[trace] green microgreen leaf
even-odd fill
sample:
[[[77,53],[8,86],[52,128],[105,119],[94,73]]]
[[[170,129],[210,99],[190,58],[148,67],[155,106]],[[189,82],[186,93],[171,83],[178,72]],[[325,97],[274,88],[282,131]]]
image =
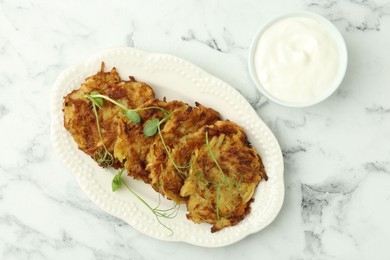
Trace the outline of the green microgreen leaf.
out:
[[[145,126],[143,130],[144,135],[149,137],[153,136],[157,133],[160,122],[158,118],[153,118],[155,119],[150,120]]]
[[[116,174],[112,180],[112,191],[114,192],[122,187],[123,180],[122,180],[121,176],[125,169],[124,168],[122,169]]]
[[[122,180],[121,176],[117,175],[116,174],[112,180],[112,191],[114,192],[121,188],[122,184]]]
[[[130,120],[135,123],[139,123],[141,122],[141,118],[138,113],[133,110],[125,110],[124,113],[126,117]]]
[[[102,108],[104,104],[103,99],[100,97],[95,97],[92,95],[100,95],[97,91],[93,91],[93,92],[90,93],[92,94],[86,95],[84,96],[86,97],[95,105],[100,108]]]

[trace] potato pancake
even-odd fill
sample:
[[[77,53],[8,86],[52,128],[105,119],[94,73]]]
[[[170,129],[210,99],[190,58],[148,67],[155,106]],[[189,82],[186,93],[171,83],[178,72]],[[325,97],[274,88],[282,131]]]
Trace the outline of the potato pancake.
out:
[[[187,142],[183,146],[184,152],[193,151],[190,163],[189,175],[186,179],[180,193],[181,197],[185,197],[188,211],[187,218],[196,223],[206,222],[213,225],[211,229],[212,233],[218,231],[225,227],[236,225],[250,212],[250,205],[254,191],[259,182],[263,179],[267,180],[267,176],[264,169],[261,159],[254,149],[249,144],[246,136],[243,130],[237,125],[229,121],[218,121],[213,125],[204,127],[199,131],[188,138]],[[174,151],[175,155],[183,153],[183,151]]]
[[[114,145],[117,138],[117,130],[118,120],[123,114],[123,110],[108,101],[104,100],[104,105],[102,109],[97,109],[101,132],[103,141],[101,142],[97,128],[96,119],[91,101],[84,96],[89,93],[96,91],[113,99],[130,109],[135,108],[154,98],[155,96],[154,91],[145,83],[135,81],[131,76],[129,81],[122,81],[119,76],[115,68],[108,72],[104,72],[104,63],[102,63],[100,71],[96,74],[87,78],[80,88],[71,92],[71,93],[64,97],[64,103],[63,107],[64,115],[64,126],[70,133],[80,149],[93,158],[99,163],[99,157],[103,152],[103,142],[106,147],[112,155],[114,151]],[[123,167],[121,163],[116,158],[111,165],[115,168]],[[108,166],[101,163],[100,166]]]
[[[129,176],[151,185],[155,190],[178,204],[185,203],[188,211],[187,218],[196,223],[206,222],[212,225],[211,232],[216,232],[224,228],[238,224],[251,210],[250,206],[255,189],[261,180],[268,180],[261,158],[250,144],[244,131],[240,126],[227,120],[222,121],[219,113],[196,102],[196,108],[181,101],[169,101],[156,99],[153,89],[144,83],[138,82],[132,77],[127,81],[122,81],[115,67],[109,72],[104,72],[104,63],[102,63],[100,72],[87,78],[79,89],[73,91],[64,97],[63,109],[64,113],[64,125],[82,151],[89,155],[102,167],[125,168]],[[109,164],[102,159],[102,154],[111,154]],[[122,174],[123,170],[113,180]]]
[[[178,149],[182,143],[182,137],[197,131],[202,127],[213,123],[220,119],[220,114],[211,108],[207,108],[196,102],[196,107],[189,106],[188,104],[184,104],[172,111],[172,114],[163,126],[161,130],[161,134],[165,144],[165,148],[162,142],[161,138],[156,138],[147,155],[147,164],[146,168],[150,173],[151,184],[155,190],[178,203],[184,203],[183,199],[180,195],[180,190],[187,175],[188,167],[186,167],[188,161],[182,160],[185,158],[172,158],[177,167],[177,169],[173,163],[168,157],[166,149],[170,152],[174,149]]]
[[[133,123],[124,116],[118,121],[118,136],[114,150],[114,157],[118,159],[123,164],[127,171],[128,175],[140,180],[142,180],[146,183],[150,183],[149,172],[146,168],[146,160],[149,150],[153,145],[160,138],[158,134],[150,137],[144,135],[143,130],[150,120],[157,118],[161,121],[165,116],[164,112],[159,109],[149,109],[147,110],[139,111],[138,113],[142,119],[142,123]],[[185,105],[185,103],[178,101],[166,102],[155,99],[147,102],[138,108],[159,107],[171,112]]]

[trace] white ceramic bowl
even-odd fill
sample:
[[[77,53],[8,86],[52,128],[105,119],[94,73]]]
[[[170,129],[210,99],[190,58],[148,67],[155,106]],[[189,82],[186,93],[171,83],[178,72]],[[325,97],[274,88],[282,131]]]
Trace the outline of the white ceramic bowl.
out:
[[[281,15],[271,19],[262,26],[256,34],[252,42],[249,53],[249,71],[252,79],[259,90],[262,94],[272,101],[281,105],[292,107],[304,107],[316,104],[324,100],[334,93],[341,83],[344,77],[346,71],[348,60],[347,48],[344,39],[336,27],[330,21],[323,17],[314,13],[301,11],[303,12],[293,12]],[[265,30],[275,23],[286,18],[290,18],[292,17],[302,17],[312,19],[319,23],[333,35],[339,50],[339,69],[335,79],[321,95],[317,96],[310,100],[303,102],[295,102],[287,101],[277,98],[264,88],[257,76],[255,64],[255,56],[258,42]]]

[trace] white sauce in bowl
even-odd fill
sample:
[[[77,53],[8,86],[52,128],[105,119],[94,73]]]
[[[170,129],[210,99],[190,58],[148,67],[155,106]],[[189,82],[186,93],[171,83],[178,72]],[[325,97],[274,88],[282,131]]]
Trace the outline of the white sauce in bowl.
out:
[[[263,33],[259,39],[254,56],[255,72],[260,83],[267,92],[276,98],[288,102],[307,102],[324,95],[335,82],[337,78],[340,67],[340,59],[339,46],[331,32],[324,26],[315,20],[305,17],[289,17],[278,21],[268,27]]]

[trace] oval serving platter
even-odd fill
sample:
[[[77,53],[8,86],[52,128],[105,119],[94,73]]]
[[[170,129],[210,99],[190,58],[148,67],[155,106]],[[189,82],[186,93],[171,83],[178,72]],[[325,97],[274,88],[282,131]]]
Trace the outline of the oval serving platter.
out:
[[[61,73],[55,83],[52,94],[51,107],[52,120],[51,131],[52,143],[55,151],[62,162],[73,174],[88,198],[105,211],[123,220],[140,232],[154,238],[167,241],[180,241],[204,247],[216,247],[225,246],[238,241],[251,234],[259,231],[271,223],[280,211],[284,198],[283,159],[280,147],[275,137],[269,129],[242,95],[231,86],[219,79],[207,73],[198,67],[182,59],[171,55],[147,52],[131,48],[116,49],[106,50],[83,62],[67,69]],[[224,119],[228,119],[237,123],[244,129],[250,142],[260,155],[263,161],[269,180],[260,182],[254,194],[255,201],[251,204],[252,210],[239,225],[227,228],[215,233],[210,232],[210,224],[196,224],[186,218],[186,205],[181,206],[177,216],[173,219],[162,219],[163,223],[173,230],[173,235],[165,228],[158,223],[154,215],[139,201],[125,189],[112,193],[111,188],[111,180],[116,172],[99,167],[91,158],[78,149],[70,134],[63,128],[63,97],[75,89],[79,88],[85,78],[99,71],[102,60],[105,62],[106,71],[116,67],[122,79],[131,76],[150,85],[155,91],[158,98],[166,97],[168,101],[178,99],[194,105],[195,101],[219,111]],[[126,182],[151,205],[158,205],[159,195],[148,185],[126,176]],[[171,208],[173,203],[162,197],[160,207],[165,208]]]

